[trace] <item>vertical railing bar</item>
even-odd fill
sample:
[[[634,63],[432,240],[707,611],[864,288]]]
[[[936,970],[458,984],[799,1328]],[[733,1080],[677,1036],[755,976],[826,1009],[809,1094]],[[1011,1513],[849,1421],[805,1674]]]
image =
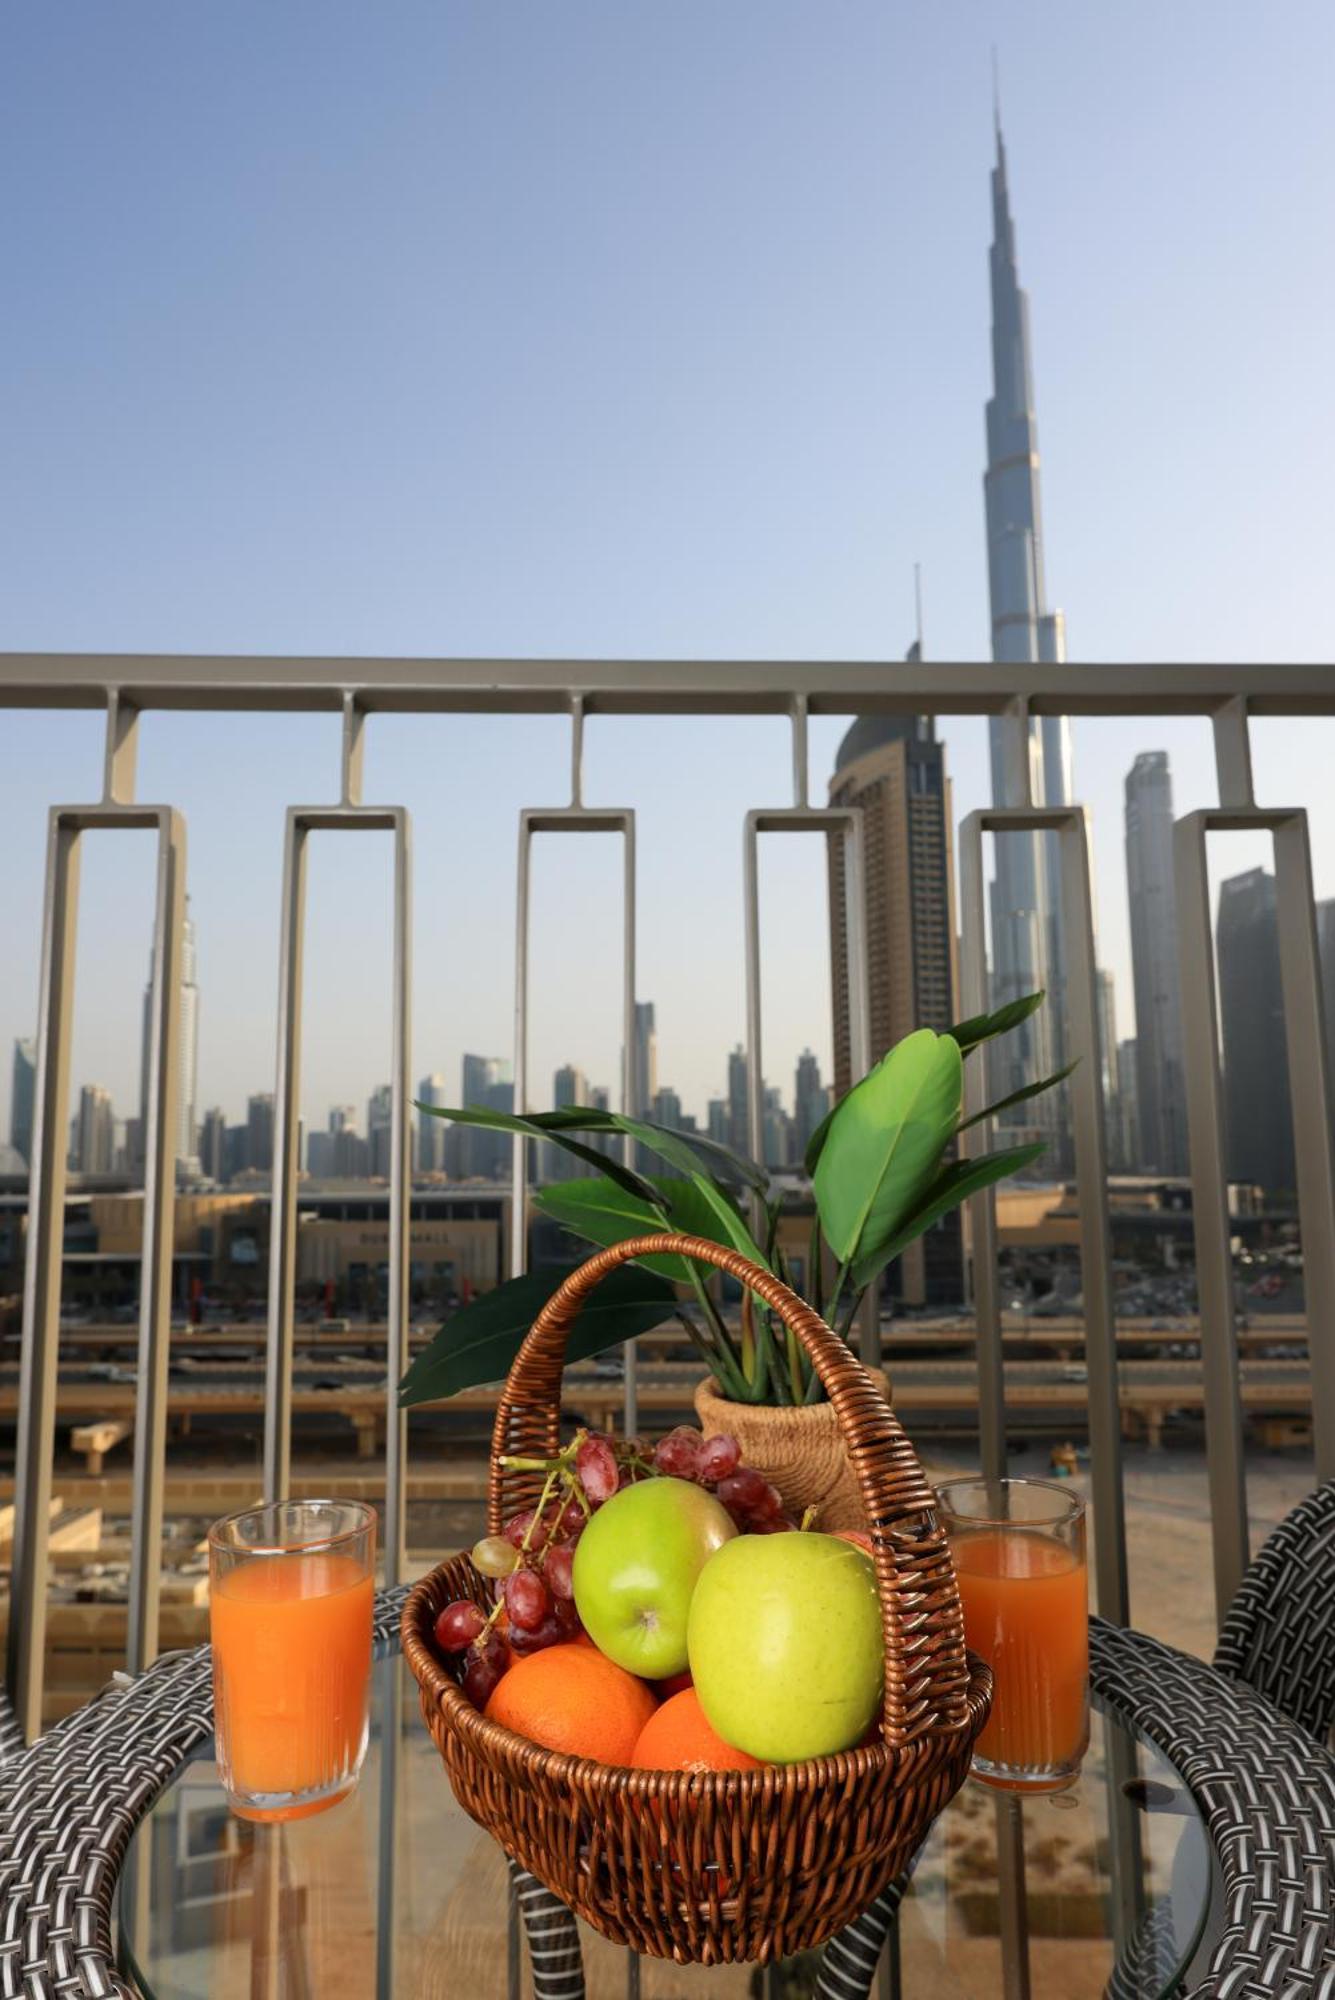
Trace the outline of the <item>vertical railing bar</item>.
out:
[[[528,1111],[528,992],[532,825],[530,813],[523,809],[520,816],[516,885],[517,893],[515,955],[514,1026],[512,1067],[514,1111],[520,1117]],[[511,1209],[508,1277],[517,1277],[526,1269],[527,1253],[526,1187],[527,1183],[527,1142],[523,1133],[515,1133],[512,1140]]]
[[[636,999],[636,926],[637,922],[635,821],[633,813],[627,812],[623,833],[623,1022],[622,1101],[626,1115],[638,1115],[641,1109],[631,1103]],[[623,1344],[623,1434],[629,1439],[638,1432],[638,1344],[632,1340]],[[578,725],[581,754],[583,717],[581,702]],[[644,1107],[645,1115],[652,1115],[652,1106]]]
[[[108,689],[107,718],[104,761],[103,804],[128,804],[133,801],[136,781],[139,709],[115,686]]]
[[[1096,954],[1086,819],[1080,808],[1044,816],[1060,836],[1063,918],[1067,955],[1067,1026],[1076,1067],[1070,1085],[1079,1206],[1091,1459],[1090,1484],[1094,1509],[1096,1603],[1102,1617],[1125,1626],[1130,1620],[1119,1386],[1099,1041]]]
[[[341,745],[341,804],[345,807],[360,807],[362,803],[366,712],[353,692],[345,691],[343,695]]]
[[[1221,1620],[1237,1589],[1250,1557],[1243,1426],[1235,1319],[1219,1046],[1218,1008],[1211,923],[1207,845],[1208,813],[1194,813],[1177,820],[1173,830],[1175,897],[1183,1020],[1183,1038],[1207,1462],[1217,1612]]]
[[[995,1189],[987,1188],[969,1198],[979,1413],[980,1465],[985,1478],[997,1480],[1005,1476],[1007,1461],[1005,1381],[998,1276],[998,1239]],[[968,815],[960,829],[961,952],[962,1015],[967,1018],[987,1011],[987,977],[983,835],[983,814]],[[986,1055],[979,1049],[965,1064],[965,1113],[973,1118],[986,1104]],[[962,1138],[966,1158],[986,1152],[991,1121],[971,1125]]]
[[[762,1092],[760,930],[758,868],[758,814],[753,811],[747,813],[744,824],[744,922],[746,1054],[747,1094],[747,1137],[751,1158],[763,1167],[763,1113]]]
[[[30,1741],[41,1733],[46,1623],[46,1577],[55,1418],[66,1177],[65,1119],[68,1105],[79,871],[79,831],[55,808],[50,815],[46,866],[26,1255],[15,1482],[16,1503],[7,1648],[7,1683],[19,1725]]]
[[[394,810],[393,998],[389,1220],[388,1371],[386,1389],[386,1480],[384,1581],[387,1588],[401,1581],[406,1558],[406,1472],[407,1412],[398,1405],[397,1387],[410,1361],[411,1276],[410,1267],[411,1162],[410,1077],[411,1051],[411,960],[412,932],[411,835],[406,811]]]
[[[862,807],[850,807],[841,836],[844,846],[846,973],[849,997],[850,1076],[855,1083],[870,1070],[874,1056],[870,1046],[870,996],[865,924],[865,890],[864,821]],[[880,1278],[869,1284],[854,1322],[852,1345],[864,1364],[879,1367],[883,1359],[880,1316]]]
[[[1274,828],[1277,922],[1292,1115],[1312,1399],[1315,1470],[1319,1483],[1335,1478],[1335,1158],[1332,1151],[1331,1080],[1327,1067],[1320,957],[1316,937],[1314,896],[1307,814],[1300,810],[1279,817]]]
[[[157,1656],[158,1645],[176,1185],[176,1151],[182,942],[185,910],[185,827],[179,814],[164,808],[159,825],[153,947],[149,1005],[148,1091],[144,1139],[143,1240],[132,1486],[131,1550],[126,1663],[130,1674],[142,1673]]]
[[[273,1121],[268,1328],[266,1352],[263,1496],[268,1504],[287,1498],[290,1479],[292,1376],[294,1330],[301,1019],[307,828],[299,809],[288,809],[284,851],[278,997],[279,1028]]]
[[[1212,714],[1217,783],[1221,809],[1250,810],[1255,803],[1247,700],[1237,695],[1220,704]]]
[[[798,810],[809,807],[809,750],[808,699],[805,693],[798,693],[793,698],[790,708],[792,732],[793,803]]]
[[[575,692],[570,697],[571,735],[571,807],[577,809],[583,806],[583,773],[584,751],[585,699],[581,693]]]

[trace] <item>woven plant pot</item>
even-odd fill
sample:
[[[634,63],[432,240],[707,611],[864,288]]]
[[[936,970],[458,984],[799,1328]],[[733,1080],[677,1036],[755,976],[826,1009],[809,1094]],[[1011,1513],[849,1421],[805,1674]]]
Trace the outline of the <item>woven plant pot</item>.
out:
[[[486,1605],[486,1587],[465,1553],[442,1564],[415,1587],[405,1603],[401,1627],[406,1658],[419,1684],[423,1713],[460,1805],[519,1863],[600,1933],[645,1955],[684,1962],[772,1961],[819,1945],[861,1913],[909,1863],[934,1818],[962,1784],[991,1700],[991,1670],[966,1653],[955,1572],[921,1467],[890,1408],[845,1344],[787,1287],[739,1254],[700,1238],[657,1234],[630,1240],[597,1254],[568,1276],[544,1306],[517,1355],[496,1414],[488,1497],[488,1532],[497,1533],[511,1513],[537,1503],[542,1475],[503,1467],[502,1456],[551,1457],[559,1447],[560,1384],[567,1337],[583,1301],[609,1271],[638,1257],[672,1250],[730,1273],[764,1299],[800,1341],[826,1387],[864,1498],[882,1609],[886,1665],[880,1738],[837,1755],[753,1772],[669,1773],[616,1767],[547,1750],[479,1714],[433,1647],[433,1621],[446,1603],[463,1595]]]
[[[693,1402],[706,1437],[725,1432],[738,1438],[744,1463],[759,1470],[780,1490],[791,1513],[800,1518],[807,1506],[818,1509],[813,1525],[822,1532],[869,1528],[857,1471],[846,1450],[836,1409],[830,1401],[797,1408],[736,1403],[723,1397],[712,1375],[698,1385]],[[882,1396],[889,1400],[889,1379],[880,1369],[865,1371]]]

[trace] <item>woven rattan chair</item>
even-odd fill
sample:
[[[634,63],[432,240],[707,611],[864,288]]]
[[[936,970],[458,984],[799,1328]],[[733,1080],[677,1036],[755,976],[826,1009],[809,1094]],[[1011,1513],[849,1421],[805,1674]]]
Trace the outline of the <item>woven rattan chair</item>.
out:
[[[1306,1498],[1275,1530],[1251,1564],[1224,1621],[1213,1663],[1220,1672],[1255,1688],[1323,1744],[1335,1722],[1335,1481],[1328,1481]]]

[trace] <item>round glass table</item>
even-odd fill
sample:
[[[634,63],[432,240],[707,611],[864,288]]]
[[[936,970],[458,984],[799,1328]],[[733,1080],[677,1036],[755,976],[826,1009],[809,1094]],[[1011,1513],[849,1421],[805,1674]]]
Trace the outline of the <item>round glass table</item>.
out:
[[[321,1815],[281,1826],[256,1826],[229,1813],[207,1742],[182,1768],[138,1828],[125,1859],[117,1905],[118,1948],[123,1975],[151,2000],[299,2000],[330,1994],[378,1995],[378,2000],[512,2000],[533,1990],[502,1853],[458,1808],[419,1712],[417,1689],[396,1650],[374,1666],[371,1747],[354,1793]],[[921,1852],[872,1992],[911,2000],[974,2000],[980,1993],[1054,2000],[1145,2000],[1174,1991],[1201,1938],[1210,1903],[1211,1873],[1206,1833],[1184,1782],[1159,1751],[1120,1719],[1096,1706],[1082,1775],[1066,1792],[1018,1800],[970,1781],[938,1820]],[[684,1967],[642,1960],[583,1930],[584,1977],[590,2000],[639,1995],[645,2000],[805,2000],[820,1988],[820,1953],[774,1967]]]

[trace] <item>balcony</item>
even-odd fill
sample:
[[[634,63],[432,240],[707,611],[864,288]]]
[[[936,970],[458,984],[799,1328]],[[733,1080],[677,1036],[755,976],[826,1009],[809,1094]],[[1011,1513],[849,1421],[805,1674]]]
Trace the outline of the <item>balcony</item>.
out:
[[[0,657],[0,708],[87,711],[106,727],[100,794],[50,801],[28,1173],[0,1181],[0,1291],[9,1290],[1,1416],[14,1440],[7,1686],[27,1736],[84,1697],[59,1601],[98,1545],[124,1568],[123,1659],[131,1674],[204,1628],[191,1553],[200,1520],[251,1498],[311,1488],[383,1497],[383,1581],[404,1581],[477,1531],[491,1390],[407,1420],[391,1390],[429,1326],[465,1297],[524,1267],[573,1255],[531,1214],[529,1191],[550,1169],[522,1139],[499,1160],[424,1164],[413,1078],[432,1060],[413,945],[438,912],[413,901],[414,809],[363,779],[381,732],[485,718],[499,730],[536,716],[569,736],[547,786],[512,814],[507,894],[487,943],[514,931],[513,1031],[491,1037],[520,1109],[550,1101],[532,1053],[552,963],[549,899],[563,894],[567,834],[592,835],[618,850],[599,902],[567,908],[569,951],[586,935],[622,1055],[613,1101],[648,1109],[636,939],[712,900],[710,883],[643,886],[636,798],[585,779],[586,751],[609,721],[752,732],[775,769],[773,731],[789,732],[788,790],[751,794],[744,758],[728,801],[739,893],[709,915],[743,1005],[737,1095],[751,1156],[778,1162],[767,1124],[765,1032],[774,982],[784,976],[764,866],[780,833],[824,848],[830,886],[813,955],[831,971],[832,1022],[812,1024],[841,1089],[881,1053],[897,969],[870,933],[895,903],[884,854],[870,849],[868,804],[830,792],[811,740],[833,717],[933,717],[941,736],[994,724],[1001,795],[949,825],[939,894],[957,913],[933,976],[948,1021],[1007,998],[999,958],[996,856],[1009,841],[1041,850],[1062,931],[1053,1027],[1072,1073],[1044,1136],[1055,1169],[972,1199],[953,1249],[960,1296],[945,1298],[925,1263],[858,1323],[859,1352],[889,1368],[898,1409],[930,1469],[1067,1471],[1092,1503],[1096,1610],[1203,1655],[1262,1535],[1335,1464],[1335,1172],[1326,1005],[1306,801],[1258,805],[1251,772],[1255,729],[1335,716],[1335,669],[1305,667],[151,657]],[[186,1181],[177,1169],[190,811],[169,788],[138,797],[139,737],[183,712],[247,718],[254,742],[292,716],[322,718],[325,784],[282,802],[280,944],[254,937],[255,966],[276,983],[272,1070],[251,1104],[253,1160]],[[1139,1161],[1128,1139],[1099,953],[1092,829],[1082,805],[1030,796],[1029,732],[1054,716],[1077,724],[1083,758],[1098,758],[1101,717],[1197,723],[1212,734],[1218,794],[1171,827],[1183,1158]],[[388,1093],[358,1155],[332,1131],[316,1178],[302,1149],[303,1031],[310,1004],[307,883],[337,834],[388,847]],[[89,1172],[68,1165],[80,936],[80,858],[134,832],[154,850],[141,1165],[118,1175],[87,1104]],[[1244,833],[1273,841],[1273,913],[1293,1164],[1254,1186],[1230,1174],[1230,1075],[1220,1056],[1221,977],[1210,851],[1216,837]],[[692,1374],[668,1339],[576,1379],[569,1406],[587,1419],[655,1429],[688,1407]],[[229,768],[213,782],[222,819],[250,812]],[[97,981],[85,947],[78,981]]]

